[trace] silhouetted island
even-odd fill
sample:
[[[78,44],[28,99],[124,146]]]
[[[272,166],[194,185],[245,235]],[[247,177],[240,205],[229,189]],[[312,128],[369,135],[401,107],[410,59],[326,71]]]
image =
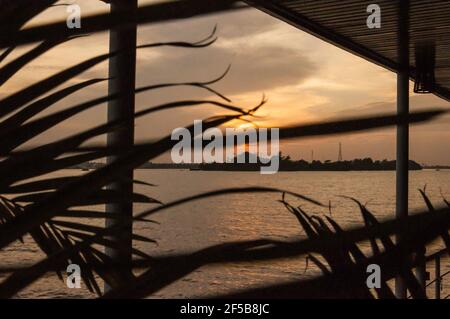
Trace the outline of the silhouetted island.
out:
[[[396,171],[396,160],[374,160],[370,158],[359,159],[355,159],[348,161],[339,161],[333,162],[328,160],[324,162],[315,160],[311,162],[308,162],[302,159],[297,161],[293,160],[288,156],[282,156],[280,153],[279,158],[279,171]],[[263,161],[254,154],[248,153],[244,153],[238,156],[246,158],[240,160],[246,163],[238,163],[237,161],[238,157],[235,157],[233,163],[204,163],[200,164],[194,169],[198,170],[213,171],[259,171],[261,166],[266,166],[270,164],[263,164]],[[409,163],[409,170],[422,170],[422,166],[414,161],[410,160]],[[250,163],[250,159],[252,160],[257,163]]]
[[[284,156],[279,153],[279,171],[395,171],[396,167],[396,160],[372,160],[371,158],[355,159],[348,161],[337,161],[333,162],[328,160],[323,162],[315,160],[310,162],[301,159],[297,161],[291,159],[290,156]],[[260,171],[261,166],[268,166],[267,161],[263,161],[256,155],[248,152],[241,154],[234,158],[232,163],[201,163],[203,164],[187,163],[178,164],[172,163],[154,163],[150,162],[142,165],[139,169],[183,169],[213,171]],[[94,169],[104,166],[105,163],[87,162],[71,167],[74,169],[81,169],[85,170]],[[409,161],[409,170],[423,170],[422,166],[414,161]],[[238,163],[239,160],[245,163]]]

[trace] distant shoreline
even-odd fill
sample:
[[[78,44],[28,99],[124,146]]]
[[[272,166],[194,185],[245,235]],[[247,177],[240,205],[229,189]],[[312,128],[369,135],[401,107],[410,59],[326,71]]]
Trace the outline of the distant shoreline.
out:
[[[323,162],[319,161],[314,161],[308,162],[304,160],[300,160],[296,161],[280,155],[277,162],[279,162],[278,171],[396,171],[396,161],[391,161],[385,160],[381,161],[377,160],[375,161],[370,158],[356,159],[349,161],[327,161]],[[231,163],[205,163],[199,164],[196,170],[213,171],[259,171],[261,167],[268,166],[259,158],[251,158],[252,154],[244,153],[245,157],[239,161],[235,160]],[[422,170],[422,166],[411,160],[409,162],[409,170]]]
[[[253,172],[260,171],[255,169],[249,170],[235,170],[229,169],[215,170],[194,168],[178,167],[174,167],[169,164],[167,166],[147,167],[140,167],[135,170],[184,170],[195,171],[228,172]],[[377,170],[371,169],[362,169],[342,170],[322,169],[314,170],[308,169],[310,170],[284,170],[280,169],[279,172],[388,172],[390,171],[394,173],[395,169],[381,169]],[[437,168],[424,167],[420,170],[414,169],[410,169],[410,171],[419,171],[423,170],[430,171],[430,170],[435,171],[435,170],[450,171],[450,167],[446,167],[435,169]],[[89,168],[73,167],[68,169],[77,170],[89,170],[95,168]]]
[[[435,169],[442,170],[450,170],[450,166],[440,165],[435,165],[431,166],[423,166],[423,169],[433,169],[437,170]]]
[[[395,171],[397,162],[384,160],[382,161],[373,161],[370,159],[358,159],[350,161],[340,161],[334,162],[328,161],[324,162],[316,161],[311,162],[301,161],[296,161],[281,159],[278,171],[284,172],[301,171]],[[250,171],[260,171],[260,168],[266,165],[259,163],[208,163],[196,164],[184,163],[180,164],[168,163],[146,163],[137,169],[178,169],[197,171],[222,171],[227,172]],[[422,166],[414,161],[410,161],[409,168],[410,171],[423,170],[450,170],[450,166],[444,165],[436,165]],[[79,169],[83,170],[96,169],[103,167],[104,163],[89,162],[72,167],[72,169]]]

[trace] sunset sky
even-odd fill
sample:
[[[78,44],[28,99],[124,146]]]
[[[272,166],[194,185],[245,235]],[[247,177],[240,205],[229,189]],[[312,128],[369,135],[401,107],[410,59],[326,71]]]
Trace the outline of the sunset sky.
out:
[[[264,93],[269,102],[257,113],[264,117],[257,122],[262,126],[278,127],[291,124],[314,122],[334,118],[391,112],[396,112],[396,78],[395,74],[324,42],[283,22],[252,8],[244,11],[211,16],[179,22],[139,27],[138,44],[165,41],[198,41],[207,36],[217,23],[218,41],[210,47],[202,49],[168,48],[138,50],[137,86],[168,82],[197,81],[211,80],[219,75],[231,64],[231,69],[227,77],[213,87],[232,99],[234,105],[250,108],[259,103]],[[303,158],[309,161],[312,149],[316,160],[337,160],[338,143],[342,142],[344,159],[371,157],[375,159],[395,159],[395,129],[296,141],[281,144],[281,151],[296,159]],[[108,50],[108,33],[101,33],[68,42],[51,51],[32,63],[2,87],[0,93],[2,97],[65,68]],[[450,117],[446,116],[432,123],[412,127],[410,157],[420,163],[435,164],[450,164]],[[153,138],[170,133],[173,128],[191,124],[194,120],[225,112],[210,105],[192,108],[172,110],[140,119],[136,123],[137,140]],[[196,88],[176,88],[144,93],[137,96],[137,109],[183,99],[217,99],[206,92]],[[98,124],[106,120],[106,106],[99,106],[50,131],[32,143],[41,143]],[[69,97],[48,111],[51,112],[107,93],[106,84],[99,84]],[[449,108],[450,103],[431,95],[415,95],[411,92],[411,109],[416,110],[431,107]],[[35,24],[45,21],[63,20],[68,16],[64,7],[53,7],[30,23]],[[80,4],[83,14],[108,10],[109,6],[100,1],[80,0],[69,2]],[[77,78],[75,82],[108,75],[108,64],[104,63]],[[165,161],[170,157],[166,155],[158,160]],[[16,56],[24,50],[28,48],[17,50]],[[152,1],[140,1],[141,5]]]

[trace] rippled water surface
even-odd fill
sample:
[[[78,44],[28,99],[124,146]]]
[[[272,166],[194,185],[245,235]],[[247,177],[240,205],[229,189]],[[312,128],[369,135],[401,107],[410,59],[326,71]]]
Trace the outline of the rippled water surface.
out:
[[[336,221],[346,228],[361,224],[361,217],[355,204],[339,195],[352,196],[367,204],[368,208],[380,219],[393,216],[395,208],[395,172],[283,172],[273,175],[261,175],[257,172],[209,172],[182,170],[136,170],[136,178],[155,184],[155,187],[138,186],[137,190],[165,202],[206,191],[232,187],[263,186],[282,188],[308,196],[327,204],[330,200],[333,207],[332,214]],[[141,223],[136,225],[137,232],[157,240],[159,246],[138,244],[138,247],[153,255],[196,250],[211,245],[228,241],[264,238],[284,239],[305,237],[294,216],[289,213],[278,200],[282,197],[278,194],[256,193],[258,194],[239,194],[216,197],[194,202],[166,210],[153,216],[160,224]],[[213,293],[221,293],[268,282],[279,282],[315,275],[318,271],[311,267],[305,268],[304,257],[295,260],[259,263],[260,264],[230,264],[223,266],[203,267],[154,295],[161,298],[203,296]],[[450,171],[425,170],[410,172],[410,194],[409,203],[412,210],[426,209],[417,189],[427,185],[427,192],[432,200],[437,205],[442,203],[441,192],[450,199]],[[19,297],[93,297],[84,289],[69,289],[53,275],[49,274],[21,293]],[[30,239],[26,238],[25,243],[16,243],[0,254],[3,265],[28,264],[38,260],[42,255]],[[328,209],[321,209],[298,199],[288,196],[287,200],[313,214],[328,214]],[[442,273],[450,270],[448,259],[443,259],[442,264]],[[450,277],[445,282],[444,296],[450,292]],[[139,211],[152,206],[136,205],[135,210]],[[432,263],[429,270],[433,270]]]

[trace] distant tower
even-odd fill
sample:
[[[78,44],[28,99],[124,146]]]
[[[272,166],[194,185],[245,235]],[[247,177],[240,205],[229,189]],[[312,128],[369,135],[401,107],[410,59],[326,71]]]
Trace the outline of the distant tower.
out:
[[[338,158],[338,162],[341,162],[343,160],[342,151],[342,146],[340,142],[339,145],[339,149]]]

